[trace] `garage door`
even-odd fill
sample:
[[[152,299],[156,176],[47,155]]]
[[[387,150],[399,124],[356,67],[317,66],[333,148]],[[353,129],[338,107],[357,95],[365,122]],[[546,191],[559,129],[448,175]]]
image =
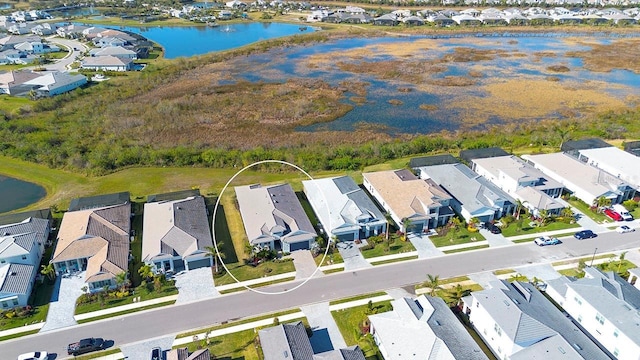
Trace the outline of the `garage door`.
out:
[[[354,241],[354,234],[352,233],[347,233],[349,234],[345,234],[337,235],[337,239],[340,241]]]
[[[210,267],[210,260],[209,258],[205,258],[203,259],[191,261],[188,264],[188,266],[190,270],[206,267]]]
[[[297,250],[305,250],[309,248],[308,242],[295,242],[297,243],[293,243],[289,244],[290,250],[290,252]]]

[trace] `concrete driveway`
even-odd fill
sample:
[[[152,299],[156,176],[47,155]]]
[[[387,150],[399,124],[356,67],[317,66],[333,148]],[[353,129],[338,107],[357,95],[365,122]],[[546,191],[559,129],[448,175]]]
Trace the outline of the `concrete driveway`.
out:
[[[293,259],[294,266],[296,270],[296,280],[303,280],[308,278],[313,275],[317,277],[324,275],[320,270],[316,271],[317,267],[314,259],[309,250],[296,250],[298,251],[293,251],[290,255]]]
[[[175,304],[180,304],[195,301],[212,298],[220,295],[216,289],[214,283],[211,268],[207,267],[186,271],[175,276],[176,283],[175,284],[179,291],[178,298]]]
[[[319,353],[336,349],[344,348],[347,346],[330,312],[328,302],[315,304],[301,307],[301,311],[304,313],[313,332],[313,335],[310,339],[314,353]]]
[[[526,276],[529,280],[533,280],[534,277],[546,281],[558,278],[563,276],[555,270],[550,264],[537,264],[535,265],[531,265],[519,267],[514,268],[517,272],[521,274]]]
[[[484,229],[480,229],[480,233],[488,242],[490,247],[504,246],[508,245],[512,245],[513,243],[502,235],[503,234],[494,234],[489,231],[490,230]]]
[[[409,233],[408,236],[409,241],[413,244],[416,249],[418,253],[418,258],[422,259],[427,258],[444,255],[442,251],[438,250],[437,248],[429,238],[428,235]]]
[[[125,359],[138,359],[143,360],[150,359],[151,350],[155,347],[158,347],[163,350],[163,358],[166,358],[166,354],[172,347],[175,336],[168,336],[164,337],[146,340],[138,343],[121,346],[120,349],[122,353],[125,357]]]
[[[65,277],[61,276],[57,276],[55,287],[53,292],[45,325],[40,331],[43,332],[70,326],[76,325],[77,323],[74,318],[76,300],[83,294],[82,287],[85,286],[84,277],[84,272]]]
[[[343,259],[344,265],[344,270],[348,271],[372,267],[372,266],[362,255],[357,245],[354,241],[341,241],[336,244],[336,246]]]

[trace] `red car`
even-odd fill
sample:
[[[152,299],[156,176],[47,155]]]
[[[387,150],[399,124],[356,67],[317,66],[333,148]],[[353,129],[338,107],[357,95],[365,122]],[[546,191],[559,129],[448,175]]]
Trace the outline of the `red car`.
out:
[[[622,216],[618,213],[611,209],[608,208],[604,210],[604,214],[610,218],[615,221],[623,221],[623,220]]]

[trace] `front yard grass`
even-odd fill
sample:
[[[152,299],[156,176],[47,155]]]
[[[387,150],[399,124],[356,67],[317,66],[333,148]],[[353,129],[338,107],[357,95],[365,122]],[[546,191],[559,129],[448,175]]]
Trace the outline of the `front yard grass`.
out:
[[[611,222],[609,218],[607,217],[603,213],[599,213],[592,210],[589,205],[582,201],[578,199],[572,198],[568,198],[567,202],[595,221],[601,223]]]
[[[293,261],[285,261],[281,262],[273,261],[267,261],[255,266],[239,263],[231,264],[227,264],[227,266],[231,272],[239,281],[243,281],[292,272],[295,272],[295,266],[293,265]],[[227,272],[223,275],[214,279],[216,286],[231,284],[236,282]]]
[[[412,252],[416,250],[412,243],[408,240],[404,241],[397,239],[387,246],[383,243],[375,244],[374,248],[361,251],[363,257],[368,259],[383,256],[404,253]]]
[[[378,350],[370,335],[362,334],[361,327],[369,314],[386,312],[392,310],[391,301],[384,301],[382,302],[372,303],[371,309],[368,304],[335,311],[332,311],[332,315],[344,339],[347,346],[359,345],[364,354],[367,358],[376,354]]]
[[[509,224],[508,226],[501,228],[503,236],[507,237],[530,234],[534,235],[534,234],[542,232],[561,230],[574,228],[581,227],[577,222],[572,224],[559,221],[551,222],[543,226],[529,226],[528,221],[530,219],[524,219],[524,221],[521,228],[518,228],[518,221],[515,221]]]
[[[80,324],[84,323],[100,320],[118,316],[130,314],[136,312],[172,305],[176,302],[174,301],[167,301],[169,302],[164,302],[157,304],[150,305],[136,308],[128,310],[112,313],[105,315],[93,317],[86,319],[79,320],[76,322]]]
[[[324,258],[324,262],[321,264],[322,258],[323,260],[324,253],[322,253],[315,257],[314,260],[317,266],[322,266],[340,263],[343,263],[343,259],[341,255],[337,250],[333,251],[332,252],[331,248],[327,254],[326,258]]]
[[[128,296],[120,298],[109,297],[104,300],[104,304],[101,304],[98,300],[88,303],[84,303],[80,304],[80,298],[76,304],[75,315],[101,310],[107,308],[115,307],[132,303],[134,298],[140,298],[140,301],[148,300],[177,294],[178,290],[175,286],[173,282],[166,282],[159,291],[151,290],[147,289],[146,286],[140,286],[131,291]]]
[[[469,231],[466,227],[462,227],[456,231],[450,230],[445,234],[441,235],[428,236],[436,247],[441,247],[445,246],[476,242],[480,241],[484,241],[486,239],[478,232],[473,232]]]

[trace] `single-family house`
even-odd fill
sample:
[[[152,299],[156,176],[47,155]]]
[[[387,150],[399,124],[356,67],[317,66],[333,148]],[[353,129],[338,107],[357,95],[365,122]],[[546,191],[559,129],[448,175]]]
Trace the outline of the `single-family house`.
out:
[[[37,42],[41,41],[40,37],[35,35],[11,35],[0,38],[0,50],[4,50],[13,49],[15,45],[26,42]]]
[[[90,292],[99,291],[106,287],[113,288],[117,285],[115,278],[118,274],[128,271],[130,241],[131,205],[127,200],[127,203],[111,206],[66,212],[61,223],[52,259],[57,274],[84,272],[84,280]]]
[[[421,26],[424,25],[425,21],[421,17],[413,15],[405,17],[402,18],[402,22],[407,25],[417,26]]]
[[[231,0],[233,1],[226,2],[225,5],[228,8],[234,9],[243,8],[247,6],[246,3],[242,2],[238,0]]]
[[[455,21],[448,17],[442,14],[438,13],[438,14],[431,15],[426,18],[426,21],[431,23],[437,26],[447,26],[458,25]]]
[[[4,225],[0,226],[0,265],[12,263],[31,265],[38,267],[41,261],[48,238],[50,230],[50,221],[46,219],[30,217],[17,223]]]
[[[233,14],[231,11],[227,10],[220,10],[218,13],[217,18],[221,20],[229,20],[233,18]]]
[[[0,94],[17,95],[24,94],[29,92],[31,88],[29,85],[24,85],[28,81],[34,79],[40,76],[40,75],[30,71],[12,71],[14,70],[3,73],[0,74]]]
[[[547,175],[560,183],[577,197],[588,205],[596,203],[599,198],[603,197],[610,200],[612,204],[617,204],[632,198],[635,193],[635,189],[626,182],[602,170],[582,162],[575,158],[564,153],[549,153],[551,154],[528,155],[523,155],[522,158]]]
[[[478,26],[482,24],[481,20],[477,18],[470,15],[464,14],[458,14],[460,15],[455,15],[450,18],[458,24],[458,25],[465,26]]]
[[[115,38],[120,39],[128,43],[132,43],[137,39],[133,36],[126,33],[126,32],[113,29],[104,29],[95,35],[99,38]]]
[[[23,35],[31,33],[31,30],[35,25],[36,24],[20,22],[22,23],[15,23],[10,26],[6,29],[7,32],[16,35]]]
[[[547,281],[547,294],[555,301],[564,308],[567,313],[598,342],[617,359],[640,359],[640,333],[637,328],[640,323],[640,291],[632,285],[612,271],[603,272],[594,267],[585,267],[585,277],[579,279],[566,277],[551,280]]]
[[[602,148],[583,149],[577,150],[578,159],[581,161],[615,176],[631,185],[640,191],[640,158],[630,153],[616,147],[600,147]]]
[[[46,97],[58,95],[79,88],[87,83],[87,78],[81,74],[73,74],[68,72],[64,72],[54,71],[56,72],[51,72],[26,82],[25,85],[30,85],[37,95]]]
[[[396,15],[394,14],[385,14],[381,16],[376,18],[372,20],[374,25],[389,26],[394,26],[399,24],[399,20],[398,20]]]
[[[31,32],[37,35],[42,36],[48,36],[56,33],[57,29],[58,26],[54,24],[50,23],[40,23],[31,28]]]
[[[106,37],[101,37],[97,36],[99,37],[94,38],[94,45],[95,45],[102,48],[107,47],[122,47],[128,43],[126,40],[122,39],[119,37],[110,37],[112,36]]]
[[[408,169],[363,173],[363,186],[378,202],[383,209],[388,212],[390,216],[396,223],[402,232],[425,232],[436,227],[444,225],[455,215],[451,207],[453,199],[444,189],[433,181],[420,179]],[[409,223],[409,229],[405,229],[405,223]]]
[[[143,235],[141,260],[153,267],[156,272],[166,272],[171,271],[175,273],[185,270],[191,270],[204,267],[209,267],[213,266],[213,259],[206,248],[213,247],[212,235],[210,230],[204,198],[199,196],[177,200],[150,202],[144,205]]]
[[[100,56],[96,57],[88,57],[84,58],[81,62],[81,67],[84,69],[88,69],[98,71],[129,71],[133,69],[133,59],[129,58],[121,58],[114,56]]]
[[[38,41],[36,42],[25,42],[18,44],[15,45],[13,49],[18,50],[28,54],[40,54],[44,53],[44,46],[42,42]]]
[[[335,237],[340,241],[352,241],[366,238],[386,232],[387,223],[383,214],[363,189],[358,186],[353,179],[347,176],[303,181],[304,191],[319,220],[330,238]]]
[[[515,200],[510,196],[486,179],[477,174],[463,164],[459,163],[455,164],[450,164],[427,166],[418,168],[417,170],[421,179],[430,179],[438,184],[450,194],[454,199],[451,204],[454,210],[461,215],[462,215],[468,223],[472,218],[476,218],[481,222],[491,222],[513,212],[515,207]]]
[[[235,191],[246,234],[251,245],[257,248],[267,248],[273,250],[281,250],[288,253],[297,250],[310,249],[314,243],[317,235],[303,208],[290,185],[286,184],[263,187],[258,184],[252,185],[235,187]]]
[[[583,359],[587,360],[610,359],[608,355],[597,345],[575,324],[559,310],[531,284],[516,281],[512,282],[501,280],[490,284],[491,288],[473,292],[467,297],[463,298],[464,306],[463,311],[469,315],[469,319],[478,334],[498,359],[527,360],[540,357],[547,359]]]
[[[419,359],[456,359],[475,360],[488,359],[479,346],[473,339],[445,302],[440,298],[422,295],[416,298],[406,297],[391,301],[393,309],[388,312],[369,315],[370,331],[382,355],[385,360]]]
[[[92,40],[97,37],[101,33],[108,30],[106,28],[96,27],[88,27],[82,30],[82,37],[83,37],[88,40]]]
[[[55,32],[61,37],[66,38],[77,38],[82,36],[82,32],[89,27],[75,24],[70,24],[70,25],[58,27]]]
[[[121,46],[110,46],[108,47],[91,49],[89,52],[90,56],[96,56],[94,57],[105,56],[112,56],[120,58],[137,59],[137,54],[135,51],[125,48]]]
[[[337,349],[321,352],[315,354],[303,323],[300,321],[283,324],[259,330],[258,335],[262,349],[264,360],[281,360],[285,359],[304,360],[365,360],[363,353],[357,345],[341,349]],[[331,347],[331,344],[327,344]]]
[[[539,170],[514,155],[496,157],[475,159],[472,163],[472,168],[475,172],[484,177],[519,201],[535,215],[538,216],[541,210],[545,210],[549,215],[559,215],[562,210],[566,207],[555,199],[561,196],[564,186],[560,183],[554,180]]]
[[[21,307],[26,306],[34,284],[36,275],[39,269],[39,265],[32,265],[13,263],[8,263],[0,266],[0,310],[2,311],[16,307]]]

